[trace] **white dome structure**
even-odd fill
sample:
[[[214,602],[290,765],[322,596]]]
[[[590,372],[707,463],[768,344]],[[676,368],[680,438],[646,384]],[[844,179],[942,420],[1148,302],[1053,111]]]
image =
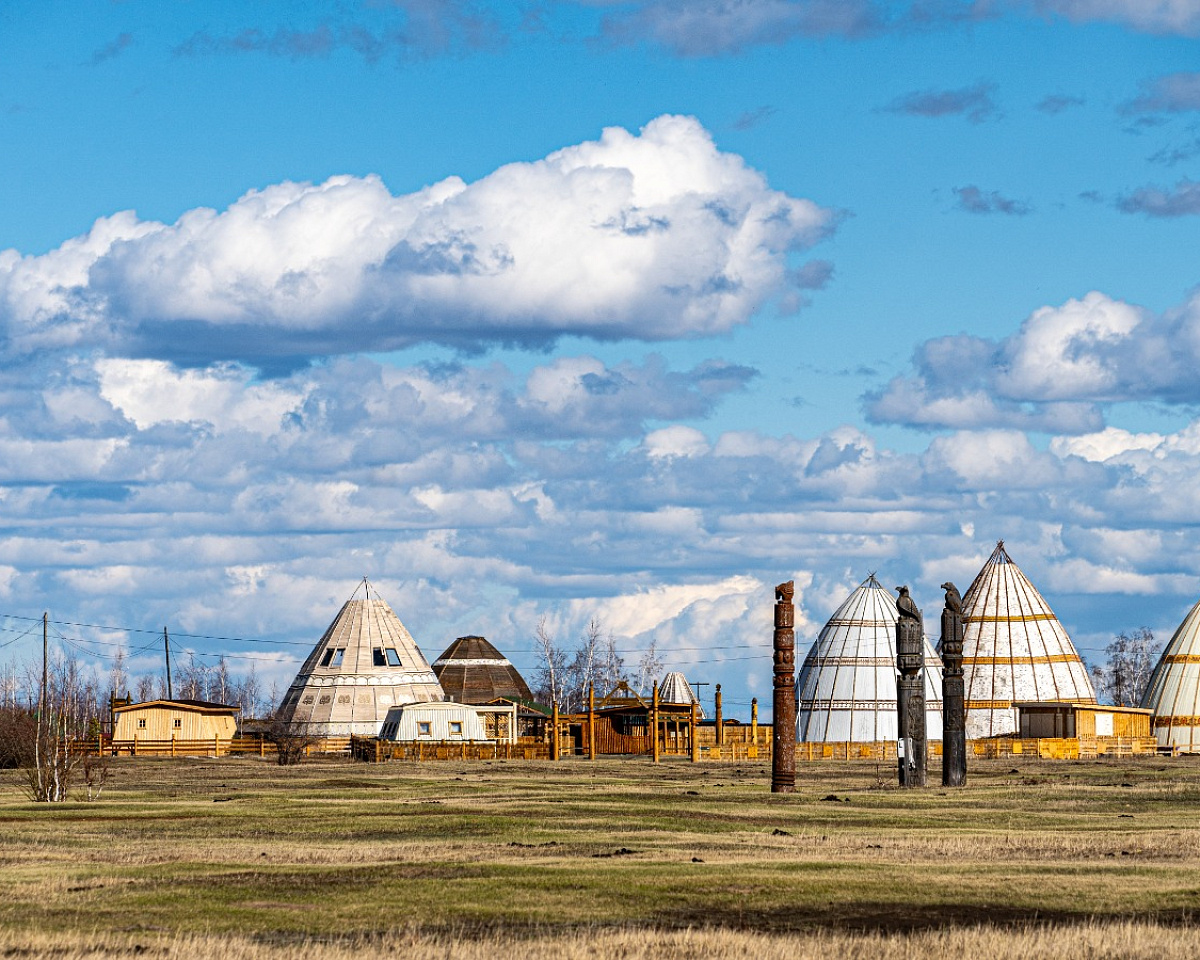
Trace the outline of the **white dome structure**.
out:
[[[896,624],[899,616],[895,598],[871,575],[842,603],[822,629],[803,662],[796,682],[798,742],[861,742],[896,741],[898,734],[896,644]],[[926,720],[928,740],[942,739],[941,662],[931,645],[925,640]]]
[[[276,716],[284,723],[302,725],[305,731],[320,736],[377,736],[390,707],[402,704],[445,700],[444,692],[427,660],[393,610],[364,579],[322,636],[292,682]],[[360,588],[363,592],[363,599],[355,599]]]
[[[1174,746],[1184,753],[1200,753],[1200,602],[1196,602],[1172,637],[1152,674],[1140,707],[1153,710],[1152,727],[1161,747]]]
[[[966,736],[971,739],[1017,734],[1014,702],[1057,702],[1095,704],[1095,692],[1083,663],[1061,623],[1041,595],[1007,553],[1001,540],[963,597],[963,661],[966,707]]]

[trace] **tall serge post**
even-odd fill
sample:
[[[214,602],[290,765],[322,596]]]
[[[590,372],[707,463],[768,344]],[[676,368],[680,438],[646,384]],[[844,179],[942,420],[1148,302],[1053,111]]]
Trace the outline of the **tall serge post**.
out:
[[[796,713],[794,611],[792,599],[794,594],[794,581],[788,581],[775,587],[774,626],[773,709],[772,792],[790,793],[795,791]]]
[[[907,586],[896,587],[899,594],[897,601],[899,616],[896,628],[898,677],[897,682],[898,732],[897,748],[900,786],[917,787],[926,785],[926,752],[925,673],[923,625],[921,614],[910,595]]]
[[[963,664],[963,645],[964,641],[961,596],[953,583],[948,582],[941,585],[945,592],[945,605],[941,618],[941,656],[943,663],[943,763],[942,782],[944,786],[963,786],[966,782],[967,764],[965,718],[965,686]]]

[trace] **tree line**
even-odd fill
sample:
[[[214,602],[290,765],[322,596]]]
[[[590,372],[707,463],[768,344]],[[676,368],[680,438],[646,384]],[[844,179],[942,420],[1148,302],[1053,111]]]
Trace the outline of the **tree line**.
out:
[[[631,670],[618,650],[613,633],[605,630],[600,619],[593,616],[571,649],[559,643],[549,629],[547,618],[543,616],[539,619],[534,636],[539,662],[531,687],[536,699],[543,704],[558,704],[561,712],[574,713],[586,710],[589,688],[594,688],[597,697],[604,697],[623,681],[643,696],[647,695],[665,666],[654,639]]]

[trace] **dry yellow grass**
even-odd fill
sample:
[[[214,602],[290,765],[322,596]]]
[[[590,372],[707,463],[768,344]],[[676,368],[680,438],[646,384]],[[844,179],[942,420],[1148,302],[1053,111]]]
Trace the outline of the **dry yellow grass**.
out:
[[[975,763],[967,791],[898,791],[886,770],[855,763],[802,765],[795,797],[769,794],[766,765],[644,762],[357,764],[329,761],[290,769],[247,760],[121,760],[102,802],[39,806],[24,800],[11,773],[0,775],[0,956],[340,957],[380,951],[415,957],[785,957],[1056,957],[1193,957],[1200,937],[1190,918],[1200,912],[1200,760]]]

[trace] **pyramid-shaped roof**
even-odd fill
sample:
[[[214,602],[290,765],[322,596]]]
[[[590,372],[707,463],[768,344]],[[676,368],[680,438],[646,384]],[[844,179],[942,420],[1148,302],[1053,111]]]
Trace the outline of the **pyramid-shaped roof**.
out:
[[[278,716],[282,722],[304,724],[306,731],[329,736],[376,736],[390,707],[401,704],[444,700],[444,694],[433,671],[403,623],[365,578],[337,615],[302,666],[284,698]]]
[[[895,599],[871,573],[836,610],[813,643],[801,667],[796,684],[797,708],[797,739],[802,742],[870,742],[896,740],[898,733],[896,643],[896,625],[899,615]],[[931,645],[925,640],[927,739],[942,739],[941,662]]]
[[[698,698],[683,673],[678,671],[666,673],[659,685],[659,700],[660,704],[683,705],[697,704],[699,717],[703,719],[705,715]]]
[[[1161,746],[1175,745],[1183,752],[1200,754],[1200,602],[1197,602],[1174,633],[1152,675],[1140,705],[1153,711],[1152,725]]]
[[[486,639],[480,636],[464,636],[454,640],[433,664],[433,669],[447,698],[461,703],[481,705],[499,698],[533,701],[533,696],[526,682],[517,669]]]
[[[1049,605],[1007,553],[1001,540],[963,597],[963,663],[967,713],[966,730],[967,738],[979,738],[1016,733],[1017,727],[1013,703],[1026,701],[1096,703],[1095,692],[1083,663],[1066,632]]]

